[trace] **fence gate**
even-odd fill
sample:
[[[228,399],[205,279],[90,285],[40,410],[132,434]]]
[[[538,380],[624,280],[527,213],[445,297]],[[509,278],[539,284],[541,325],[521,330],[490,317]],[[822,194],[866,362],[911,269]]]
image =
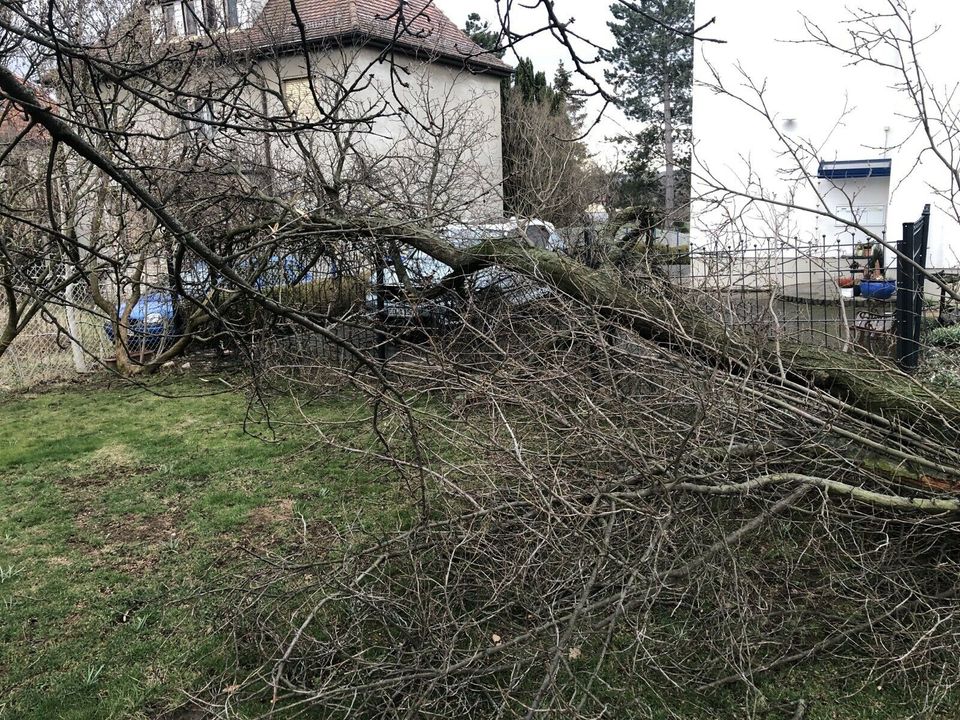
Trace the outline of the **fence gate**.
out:
[[[924,300],[924,282],[930,219],[930,204],[924,208],[920,219],[912,223],[904,223],[902,239],[898,243],[897,293],[896,298],[897,359],[901,368],[910,373],[918,367],[920,354],[920,340],[922,324]]]

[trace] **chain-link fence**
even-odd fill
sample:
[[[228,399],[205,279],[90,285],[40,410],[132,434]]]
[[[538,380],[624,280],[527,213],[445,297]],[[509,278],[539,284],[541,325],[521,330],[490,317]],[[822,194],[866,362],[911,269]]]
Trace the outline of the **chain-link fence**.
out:
[[[73,301],[59,304],[47,304],[17,336],[10,347],[0,358],[0,389],[6,390],[27,388],[47,382],[68,380],[102,368],[102,360],[113,353],[105,332],[103,314],[96,311],[87,290],[77,285],[74,291],[68,291],[67,299]],[[6,313],[6,305],[0,301],[0,313]]]
[[[0,358],[0,390],[23,389],[47,382],[68,380],[99,371],[114,364],[117,352],[108,325],[113,329],[106,313],[97,308],[88,287],[77,283],[54,302],[49,302],[15,338],[12,345]],[[194,328],[196,332],[189,346],[191,353],[209,354],[237,342],[246,343],[257,352],[275,352],[277,347],[288,347],[293,329],[280,317],[263,311],[252,301],[224,304],[225,311],[215,311]],[[129,320],[128,350],[135,363],[150,361],[182,336],[184,315],[195,310],[195,305],[186,301],[178,304],[181,315],[175,314],[173,294],[154,282],[142,287],[138,303]],[[356,274],[342,276],[331,273],[315,275],[294,285],[264,288],[264,292],[285,306],[321,317],[327,315],[335,317],[363,303],[367,280]],[[116,303],[115,285],[103,283],[101,293],[108,302]],[[306,346],[296,348],[295,355],[301,356],[310,349]],[[318,336],[312,350],[319,353],[322,339]],[[163,316],[156,324],[150,318],[151,312]],[[6,310],[0,295],[0,318]],[[129,300],[124,298],[120,304],[122,310]],[[231,294],[227,293],[220,299],[229,300]]]

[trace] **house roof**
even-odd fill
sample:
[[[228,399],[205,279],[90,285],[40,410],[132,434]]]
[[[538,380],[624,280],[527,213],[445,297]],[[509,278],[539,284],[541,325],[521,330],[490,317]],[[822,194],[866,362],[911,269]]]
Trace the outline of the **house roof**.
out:
[[[883,158],[879,159],[832,161],[821,161],[818,172],[818,178],[835,180],[842,179],[859,179],[879,177],[891,177],[892,163],[891,159]]]
[[[464,65],[474,71],[505,75],[512,71],[509,65],[474,42],[435,6],[433,0],[359,0],[296,0],[296,15],[291,7],[291,0],[267,0],[262,12],[249,32],[247,38],[252,47],[278,47],[299,45],[303,43],[346,42],[353,44],[368,43],[392,47],[411,54]]]
[[[46,142],[48,138],[46,131],[42,126],[32,125],[30,120],[23,110],[6,99],[2,99],[0,103],[0,146],[10,144],[20,136],[24,131],[28,130],[21,140],[28,143]],[[56,110],[54,101],[42,87],[28,81],[18,78],[28,86],[42,103],[55,112]]]

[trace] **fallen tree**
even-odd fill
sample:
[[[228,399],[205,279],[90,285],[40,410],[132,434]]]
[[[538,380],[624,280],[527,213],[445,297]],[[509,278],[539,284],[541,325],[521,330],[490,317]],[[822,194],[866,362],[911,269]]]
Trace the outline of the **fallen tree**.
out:
[[[689,304],[684,304],[680,323],[665,317],[662,294],[667,291],[672,301],[683,302],[678,291],[653,282],[647,288],[625,285],[617,272],[592,269],[556,253],[530,248],[520,243],[487,241],[466,249],[458,249],[435,234],[407,223],[375,218],[340,218],[322,215],[287,228],[288,232],[314,231],[319,239],[333,235],[352,242],[373,238],[382,243],[403,243],[417,248],[463,274],[492,266],[501,266],[547,284],[583,302],[609,312],[644,337],[694,350],[711,362],[743,367],[759,359],[759,370],[780,374],[785,382],[790,381],[783,371],[786,359],[793,377],[866,411],[911,424],[923,424],[942,433],[945,441],[954,442],[960,427],[960,391],[932,391],[889,367],[880,367],[875,359],[779,341],[766,346],[744,342]],[[144,185],[83,138],[36,96],[32,89],[5,68],[0,68],[0,89],[57,143],[66,145],[137,199],[165,230],[264,309],[314,332],[327,333],[322,317],[283,306],[258,289],[186,227]],[[264,229],[275,225],[265,220]]]
[[[783,340],[757,344],[756,338],[743,339],[699,309],[695,293],[689,293],[649,273],[644,283],[625,283],[623,274],[614,268],[595,270],[559,253],[536,249],[514,240],[488,240],[461,250],[429,230],[382,218],[312,218],[306,226],[321,235],[335,234],[346,238],[375,237],[382,241],[410,245],[453,268],[459,276],[490,267],[503,267],[545,284],[585,304],[602,311],[648,340],[693,352],[709,363],[779,377],[785,383],[799,383],[828,394],[840,401],[889,420],[924,426],[930,431],[942,433],[945,441],[954,443],[960,428],[960,391],[954,388],[932,390],[875,356],[844,352]]]
[[[337,237],[354,243],[371,237],[384,244],[401,243],[415,247],[463,274],[497,265],[551,286],[581,303],[604,313],[646,338],[668,347],[682,348],[705,361],[728,370],[756,374],[765,382],[775,378],[792,392],[818,391],[840,402],[839,408],[872,413],[884,431],[894,430],[897,423],[920,427],[942,442],[954,443],[960,425],[960,394],[956,391],[931,391],[893,368],[880,366],[875,359],[779,341],[763,344],[746,342],[684,300],[683,293],[651,276],[647,284],[627,285],[614,270],[594,270],[557,253],[532,248],[517,242],[488,240],[462,250],[432,233],[413,225],[370,218],[340,218],[321,216],[298,221],[288,231],[300,234],[310,230],[319,238]],[[287,307],[252,285],[163,206],[143,185],[78,135],[66,122],[57,117],[8,71],[0,67],[0,88],[56,141],[64,143],[138,199],[170,234],[265,310],[345,347],[369,368],[373,364],[326,327],[324,317]]]
[[[780,683],[764,681],[775,670],[819,658],[841,666],[849,683],[928,685],[932,707],[949,707],[960,686],[960,607],[957,603],[958,393],[928,388],[873,359],[738,334],[703,310],[695,296],[665,281],[651,267],[598,269],[506,239],[460,249],[414,221],[379,218],[320,199],[309,212],[263,190],[268,215],[247,226],[242,250],[219,250],[205,240],[202,227],[156,193],[158,171],[145,163],[119,162],[97,145],[112,129],[74,123],[47,110],[13,74],[0,68],[0,90],[81,164],[106,176],[160,226],[175,252],[198,260],[224,277],[237,300],[343,352],[336,358],[279,340],[277,353],[250,367],[259,404],[331,444],[394,469],[379,481],[392,491],[388,523],[371,528],[371,518],[312,532],[302,517],[302,543],[263,560],[253,577],[224,579],[226,603],[243,664],[200,699],[227,714],[241,698],[268,705],[270,714],[297,713],[307,704],[323,715],[399,718],[671,715],[713,717],[714,698],[690,698],[683,688],[742,685],[747,698],[727,697],[737,710],[776,702],[807,708],[805,696],[778,697]],[[520,308],[464,294],[453,329],[415,344],[362,313],[328,314],[289,304],[242,271],[245,249],[263,253],[293,238],[307,245],[333,244],[384,255],[400,246],[412,246],[455,269],[444,283],[455,291],[461,278],[491,267],[505,268],[551,288],[549,297]],[[313,414],[310,400],[328,391],[360,393],[368,411],[347,430]],[[355,327],[393,347],[381,358],[346,335]],[[263,387],[283,389],[284,403],[273,403]],[[274,134],[288,139],[304,128],[293,125]]]
[[[305,704],[363,716],[404,717],[414,713],[469,717],[532,716],[534,712],[585,718],[604,711],[617,717],[665,706],[677,717],[715,717],[726,686],[742,684],[766,703],[796,702],[804,689],[768,679],[775,671],[818,660],[843,663],[834,680],[910,686],[955,655],[958,609],[951,556],[957,537],[957,453],[919,426],[912,429],[882,420],[828,394],[738,360],[717,364],[692,344],[643,338],[603,308],[560,293],[526,311],[485,309],[465,316],[455,338],[388,361],[385,371],[414,409],[429,477],[429,511],[377,541],[344,532],[332,557],[304,548],[285,567],[266,563],[239,603],[239,642],[273,650],[247,689],[268,683],[278,712]],[[390,449],[372,455],[392,458],[401,487],[424,465],[408,460],[407,437],[392,419],[399,409],[380,403],[373,421]],[[302,358],[303,368],[325,367],[324,380],[291,378],[291,398],[344,381],[377,397],[377,383]],[[306,405],[301,416],[325,441],[367,457],[371,451],[315,421]],[[958,679],[953,672],[937,677],[938,692],[948,698]],[[694,698],[679,689],[694,686],[711,694]],[[657,705],[642,689],[654,685]]]

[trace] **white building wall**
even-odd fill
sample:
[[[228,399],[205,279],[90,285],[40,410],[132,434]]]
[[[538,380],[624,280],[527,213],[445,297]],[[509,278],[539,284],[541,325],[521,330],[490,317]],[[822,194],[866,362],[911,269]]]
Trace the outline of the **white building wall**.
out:
[[[887,232],[887,222],[890,188],[890,177],[876,177],[875,178],[843,180],[820,179],[818,192],[823,199],[821,206],[827,211],[840,216],[853,219],[878,236],[883,238]],[[824,217],[814,217],[817,235],[825,240],[828,247],[837,242],[846,250],[850,250],[852,245],[869,241],[869,237],[859,231],[854,231],[842,222]]]
[[[266,114],[281,131],[266,133],[211,129],[207,138],[188,131],[189,122],[130,97],[130,110],[144,139],[138,151],[147,165],[176,165],[183,160],[183,147],[199,140],[206,145],[202,154],[249,167],[272,165],[278,190],[290,197],[316,198],[316,188],[306,188],[308,166],[315,163],[326,184],[342,187],[342,202],[355,209],[375,211],[439,225],[461,222],[500,221],[503,217],[502,181],[503,177],[500,78],[437,62],[397,55],[385,60],[375,47],[340,47],[310,52],[309,65],[301,52],[289,52],[261,58],[247,68],[222,66],[192,68],[195,84],[184,91],[213,96],[236,84],[236,73],[246,72],[241,91],[213,104],[212,119],[242,126],[262,127],[261,117]],[[175,111],[186,114],[196,111],[184,97]],[[174,80],[181,69],[170,66]],[[290,123],[289,110],[295,111],[295,121]]]
[[[375,47],[334,49],[310,54],[313,83],[308,81],[307,61],[296,53],[261,62],[260,72],[270,91],[269,112],[283,115],[281,96],[300,118],[325,123],[324,113],[332,112],[343,122],[335,133],[321,129],[301,134],[322,166],[333,168],[347,155],[342,172],[344,179],[365,180],[382,188],[381,207],[403,213],[404,208],[424,215],[422,219],[442,224],[458,221],[498,220],[503,217],[500,78],[443,64],[404,57],[383,60]],[[302,164],[302,148],[291,138],[279,142],[274,150],[274,165],[282,170]]]

